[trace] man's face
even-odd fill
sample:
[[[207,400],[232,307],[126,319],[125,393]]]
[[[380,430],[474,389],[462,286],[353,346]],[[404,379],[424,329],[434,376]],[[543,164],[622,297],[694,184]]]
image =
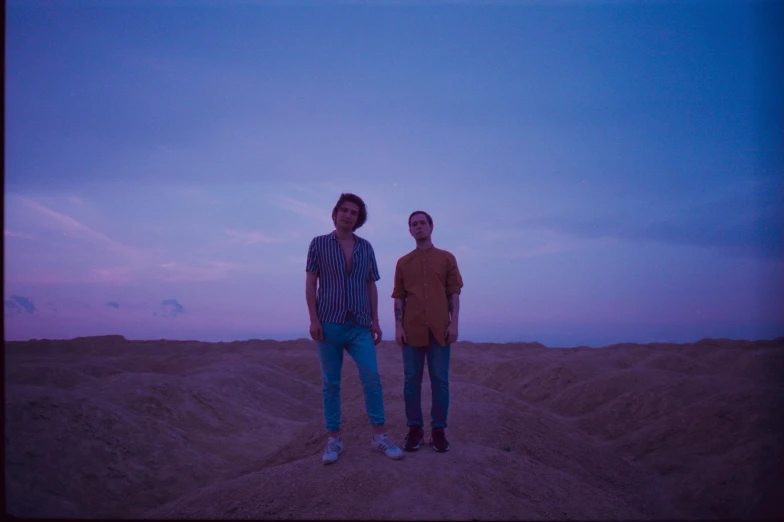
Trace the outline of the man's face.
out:
[[[410,234],[417,240],[429,239],[432,233],[432,228],[429,223],[427,217],[423,214],[415,214],[410,218],[409,227]]]
[[[335,224],[337,228],[340,228],[353,230],[359,216],[359,206],[353,202],[345,201],[338,208],[335,218],[336,223]]]

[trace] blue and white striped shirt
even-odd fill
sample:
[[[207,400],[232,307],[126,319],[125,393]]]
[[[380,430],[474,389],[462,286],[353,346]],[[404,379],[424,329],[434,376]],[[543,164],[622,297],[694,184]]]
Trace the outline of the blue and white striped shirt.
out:
[[[315,237],[310,243],[307,259],[306,270],[318,276],[318,285],[316,305],[319,322],[343,324],[346,320],[348,310],[352,313],[359,324],[370,328],[372,321],[368,283],[372,281],[378,281],[380,277],[373,248],[368,241],[354,234],[355,242],[352,255],[351,272],[347,273],[344,253],[334,231],[329,234]]]

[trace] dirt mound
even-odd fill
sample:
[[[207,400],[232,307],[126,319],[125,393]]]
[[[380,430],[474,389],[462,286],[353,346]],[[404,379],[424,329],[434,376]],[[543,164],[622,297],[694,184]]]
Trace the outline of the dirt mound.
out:
[[[655,499],[664,492],[655,473],[626,461],[548,413],[535,410],[513,400],[502,403],[471,402],[461,392],[454,397],[454,407],[450,410],[452,451],[437,455],[428,445],[396,462],[371,449],[369,432],[361,396],[343,404],[345,452],[336,464],[327,467],[319,464],[324,442],[322,422],[319,418],[306,425],[293,440],[268,457],[246,468],[241,479],[216,484],[145,515],[152,518],[179,518],[195,516],[210,518],[269,518],[436,519],[627,518],[642,519],[671,518],[675,512]],[[400,441],[407,430],[403,423],[389,424],[390,433]],[[386,414],[399,418],[403,411],[399,405],[390,405]],[[455,381],[454,387],[463,390],[473,385]],[[359,388],[359,382],[350,379],[347,388]],[[473,422],[480,410],[482,423]]]
[[[453,450],[437,455],[428,445],[396,462],[372,450],[361,385],[352,358],[345,357],[342,392],[344,455],[330,467],[320,463],[324,440],[318,359],[311,341],[207,343],[192,341],[130,341],[118,336],[6,344],[6,490],[9,512],[22,517],[484,519],[573,519],[772,518],[784,516],[778,497],[783,488],[782,428],[784,341],[703,340],[693,344],[616,345],[604,348],[549,349],[537,343],[457,343],[453,348],[448,436]],[[399,347],[385,340],[378,348],[388,432],[400,445],[407,430],[404,411],[402,359]],[[429,417],[430,389],[426,371],[423,386],[423,412]]]

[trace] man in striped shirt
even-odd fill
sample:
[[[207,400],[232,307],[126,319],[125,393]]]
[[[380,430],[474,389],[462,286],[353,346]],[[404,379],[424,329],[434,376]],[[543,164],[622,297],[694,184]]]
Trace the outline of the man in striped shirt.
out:
[[[367,209],[362,199],[352,193],[343,193],[331,213],[335,230],[329,234],[315,237],[310,243],[306,267],[306,297],[310,318],[310,334],[318,348],[323,388],[322,392],[325,422],[328,438],[322,461],[327,464],[335,462],[343,451],[343,444],[340,435],[340,385],[344,348],[355,361],[363,387],[366,408],[373,433],[371,447],[394,459],[402,459],[404,454],[388,437],[384,428],[385,420],[381,381],[377,366],[375,347],[381,341],[382,333],[379,325],[377,304],[378,298],[376,283],[380,278],[373,248],[369,242],[353,233],[367,220]]]

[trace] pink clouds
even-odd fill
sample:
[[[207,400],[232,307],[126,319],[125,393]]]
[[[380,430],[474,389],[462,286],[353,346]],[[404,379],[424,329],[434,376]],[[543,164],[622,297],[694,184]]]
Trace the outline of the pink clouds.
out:
[[[116,266],[118,267],[100,268],[93,268],[92,273],[95,277],[95,282],[113,284],[124,284],[132,282],[134,280],[134,276],[138,270],[138,267],[130,266]]]
[[[34,210],[38,217],[44,217],[43,221],[38,222],[45,227],[57,230],[68,236],[81,240],[86,240],[100,245],[106,249],[120,254],[138,256],[139,252],[135,249],[126,245],[116,242],[105,235],[87,226],[70,216],[54,210],[27,197],[16,195],[14,198],[21,202],[30,209]]]
[[[226,229],[225,233],[239,242],[245,245],[251,245],[259,243],[278,243],[280,240],[267,235],[261,232],[255,231],[245,232],[232,229]]]
[[[17,232],[6,229],[4,229],[4,236],[6,237],[21,238],[31,240],[35,240],[35,239],[32,235],[24,233]]]
[[[330,228],[334,227],[330,217],[331,208],[318,207],[314,205],[286,196],[276,195],[274,204],[280,208],[300,215],[312,219],[321,225]],[[339,194],[334,197],[336,203]]]
[[[211,261],[198,265],[180,263],[172,261],[159,266],[165,271],[156,275],[155,278],[171,282],[187,282],[216,281],[226,279],[239,272],[246,270],[246,266],[239,263],[220,261]]]
[[[162,264],[143,264],[92,269],[92,282],[110,284],[126,284],[153,281],[159,281],[175,283],[204,282],[227,280],[233,276],[247,271],[248,267],[240,263],[223,261],[207,261],[203,263],[187,263],[170,261]]]

